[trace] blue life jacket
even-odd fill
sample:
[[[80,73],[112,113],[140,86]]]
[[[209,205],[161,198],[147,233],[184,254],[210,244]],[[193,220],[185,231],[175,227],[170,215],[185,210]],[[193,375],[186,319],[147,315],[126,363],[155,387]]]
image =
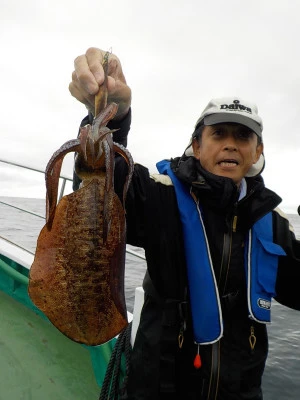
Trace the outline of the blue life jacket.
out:
[[[183,229],[184,242],[193,325],[194,337],[195,342],[199,344],[210,344],[219,340],[223,334],[223,327],[222,312],[217,284],[202,216],[197,202],[190,193],[190,188],[176,177],[170,167],[170,161],[164,160],[156,164],[158,171],[170,177],[174,186]],[[245,264],[247,284],[247,292],[249,316],[258,322],[267,323],[271,321],[271,299],[276,295],[275,290],[278,262],[278,257],[286,254],[281,247],[273,242],[272,213],[270,212],[254,224],[248,234],[245,249]]]

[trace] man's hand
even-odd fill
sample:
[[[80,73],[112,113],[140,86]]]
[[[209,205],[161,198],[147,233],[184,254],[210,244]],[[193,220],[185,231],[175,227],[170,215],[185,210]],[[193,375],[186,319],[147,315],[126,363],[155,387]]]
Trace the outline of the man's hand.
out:
[[[70,93],[79,101],[86,105],[88,109],[94,116],[94,109],[95,97],[104,81],[104,72],[102,66],[103,58],[106,52],[96,48],[89,48],[84,55],[78,56],[74,62],[75,69],[72,75],[72,81],[69,86]],[[118,111],[114,119],[120,119],[128,113],[131,103],[131,89],[127,86],[126,82],[119,59],[114,54],[110,54],[108,61],[108,103],[115,102],[119,106]]]

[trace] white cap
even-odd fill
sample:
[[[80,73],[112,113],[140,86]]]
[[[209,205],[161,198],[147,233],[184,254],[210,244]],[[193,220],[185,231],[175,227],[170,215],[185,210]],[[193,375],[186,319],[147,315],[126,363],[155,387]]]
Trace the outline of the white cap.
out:
[[[196,127],[202,124],[207,125],[212,125],[220,123],[230,123],[228,122],[238,123],[247,126],[259,136],[262,137],[262,133],[263,127],[262,120],[259,116],[257,106],[254,104],[236,97],[230,97],[226,98],[212,99],[202,113],[196,124]]]

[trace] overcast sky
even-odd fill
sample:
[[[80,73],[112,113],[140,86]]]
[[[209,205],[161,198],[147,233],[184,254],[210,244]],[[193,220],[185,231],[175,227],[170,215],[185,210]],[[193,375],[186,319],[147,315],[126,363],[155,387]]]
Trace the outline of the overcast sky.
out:
[[[128,147],[136,161],[145,164],[154,172],[156,160],[182,155],[198,116],[211,98],[223,96],[238,96],[255,102],[263,119],[266,166],[263,176],[267,186],[283,198],[282,209],[286,212],[295,212],[300,202],[299,170],[300,150],[300,131],[298,119],[300,114],[300,65],[299,48],[300,26],[299,21],[300,3],[295,0],[208,1],[148,0],[79,1],[75,0],[1,0],[1,57],[0,72],[1,94],[1,135],[0,158],[27,164],[44,169],[53,152],[66,141],[76,137],[79,122],[86,114],[85,107],[72,98],[68,90],[75,57],[85,52],[88,47],[95,46],[107,50],[111,48],[121,60],[124,72],[133,94],[133,120]],[[32,175],[17,174],[13,167],[5,167],[0,162],[0,194],[42,198],[45,194],[43,178],[37,183]],[[72,157],[68,156],[62,171],[66,174],[72,175]]]

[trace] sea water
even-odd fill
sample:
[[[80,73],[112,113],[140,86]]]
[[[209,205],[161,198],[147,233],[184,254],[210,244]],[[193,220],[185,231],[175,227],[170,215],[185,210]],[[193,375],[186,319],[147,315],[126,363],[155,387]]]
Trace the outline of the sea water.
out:
[[[274,301],[272,307],[272,324],[268,327],[269,337],[269,355],[263,379],[264,400],[300,400],[300,312],[286,308]],[[44,218],[45,212],[45,201],[40,199],[32,199],[0,197],[0,235],[12,241],[20,244],[34,253],[37,237],[44,224],[44,219],[31,214],[27,214],[17,209],[9,207],[1,203],[5,202],[37,214]],[[128,311],[133,311],[134,291],[136,286],[141,286],[146,267],[145,261],[127,253],[126,260],[125,285],[125,292]],[[300,239],[300,217],[295,214],[288,216],[294,228],[296,236]],[[143,254],[143,250],[136,248],[130,248],[138,253]],[[300,281],[299,283],[299,297],[300,295]]]

